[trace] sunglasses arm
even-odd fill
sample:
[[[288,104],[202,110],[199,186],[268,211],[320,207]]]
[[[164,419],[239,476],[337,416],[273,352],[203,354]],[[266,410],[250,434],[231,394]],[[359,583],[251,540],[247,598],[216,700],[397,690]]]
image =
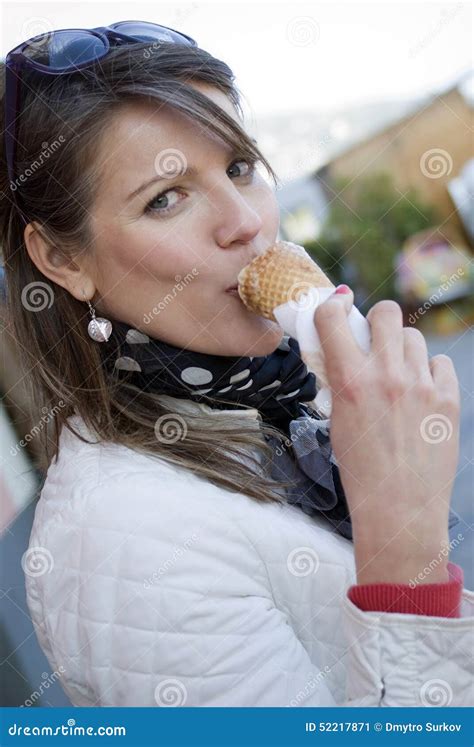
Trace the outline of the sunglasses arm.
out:
[[[18,117],[20,102],[21,78],[21,71],[22,67],[21,60],[18,56],[9,55],[6,60],[5,67],[5,150],[7,165],[9,182],[11,193],[11,198],[14,203],[23,222],[26,226],[29,222],[24,215],[19,205],[18,198],[16,194],[17,186],[15,180],[15,171],[14,167],[16,156],[16,121]]]

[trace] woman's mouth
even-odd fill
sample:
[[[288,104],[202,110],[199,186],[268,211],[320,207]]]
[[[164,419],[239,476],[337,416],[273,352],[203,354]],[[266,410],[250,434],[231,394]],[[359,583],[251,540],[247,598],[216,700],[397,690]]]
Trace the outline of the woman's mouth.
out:
[[[226,293],[233,294],[231,295],[236,295],[240,297],[238,293],[238,286],[236,285],[226,289]]]

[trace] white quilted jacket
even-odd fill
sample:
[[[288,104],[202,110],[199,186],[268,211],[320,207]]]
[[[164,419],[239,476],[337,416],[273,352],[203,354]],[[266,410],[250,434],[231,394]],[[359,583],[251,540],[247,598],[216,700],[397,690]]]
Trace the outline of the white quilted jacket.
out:
[[[85,444],[63,428],[58,459],[50,465],[36,512],[28,552],[24,559],[28,604],[39,642],[53,670],[63,673],[59,681],[75,706],[365,706],[472,705],[473,593],[464,591],[462,619],[451,619],[403,614],[362,612],[349,601],[346,591],[355,580],[352,544],[332,531],[324,520],[311,518],[292,505],[262,504],[243,494],[222,490],[194,475],[116,444]],[[175,400],[175,410],[200,407],[218,417],[231,418],[232,412],[214,410],[183,400]],[[78,414],[69,422],[87,438],[93,439]],[[257,428],[259,415],[254,409],[246,412]]]

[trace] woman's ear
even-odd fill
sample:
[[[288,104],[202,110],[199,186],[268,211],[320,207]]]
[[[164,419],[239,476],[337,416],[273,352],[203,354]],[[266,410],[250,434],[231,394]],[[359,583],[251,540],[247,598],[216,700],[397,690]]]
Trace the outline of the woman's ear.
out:
[[[73,259],[48,242],[38,225],[34,221],[26,226],[24,232],[24,242],[31,260],[43,275],[69,291],[77,300],[91,299],[96,291],[93,279],[86,270],[86,265],[84,258],[78,257]]]

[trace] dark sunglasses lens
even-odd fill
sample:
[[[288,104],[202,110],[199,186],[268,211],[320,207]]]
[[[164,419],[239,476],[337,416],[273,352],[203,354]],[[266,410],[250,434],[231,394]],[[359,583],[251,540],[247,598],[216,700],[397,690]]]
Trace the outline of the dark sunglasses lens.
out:
[[[113,25],[117,32],[143,41],[159,41],[184,44],[190,44],[191,42],[181,34],[170,29],[149,23],[139,22],[125,22]]]
[[[52,69],[72,68],[92,61],[101,57],[106,49],[104,41],[98,37],[88,32],[74,31],[56,31],[33,40],[24,50],[24,54],[31,59]]]

